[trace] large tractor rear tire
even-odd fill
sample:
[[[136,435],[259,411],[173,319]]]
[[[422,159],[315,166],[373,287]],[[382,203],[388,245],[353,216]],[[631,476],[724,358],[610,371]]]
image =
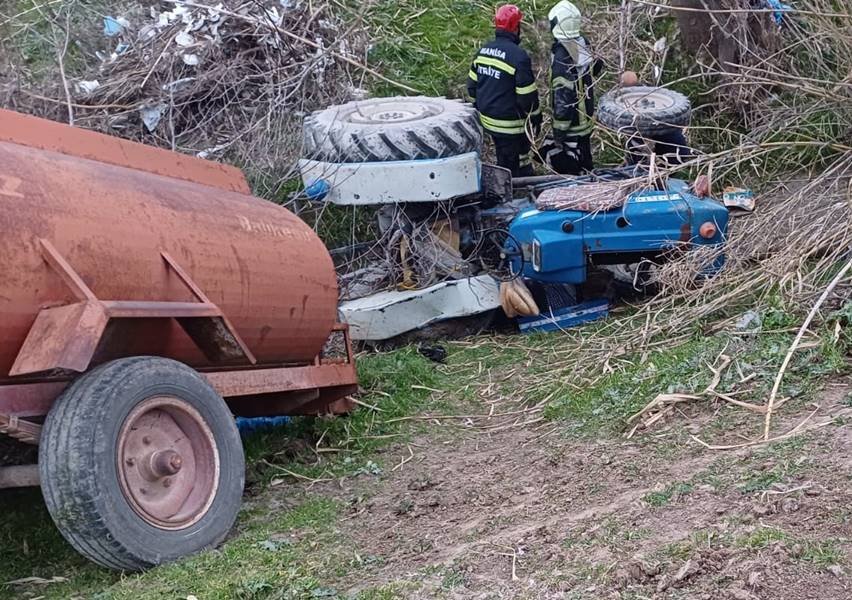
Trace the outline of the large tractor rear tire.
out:
[[[244,454],[235,422],[225,403],[205,379],[189,367],[175,361],[150,356],[113,360],[80,377],[57,401],[45,420],[39,458],[40,476],[46,505],[61,533],[76,550],[101,566],[124,571],[139,571],[215,546],[229,533],[239,511],[244,483]]]
[[[601,97],[598,110],[598,119],[604,126],[617,131],[638,131],[641,135],[651,137],[656,134],[663,134],[686,127],[690,122],[691,108],[689,98],[679,93],[665,88],[637,86],[611,90]]]
[[[316,112],[306,118],[303,126],[305,158],[336,163],[378,162],[442,158],[480,151],[482,143],[482,134],[475,109],[470,105],[459,101],[433,97],[390,97],[351,102]]]

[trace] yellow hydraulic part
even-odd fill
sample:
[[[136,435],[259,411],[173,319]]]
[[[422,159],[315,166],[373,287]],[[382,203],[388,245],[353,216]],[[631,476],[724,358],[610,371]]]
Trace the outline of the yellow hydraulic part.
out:
[[[501,305],[506,315],[510,318],[514,318],[518,316],[536,316],[540,314],[540,310],[533,298],[531,293],[521,278],[517,278],[507,282],[501,282],[499,293],[499,297]]]

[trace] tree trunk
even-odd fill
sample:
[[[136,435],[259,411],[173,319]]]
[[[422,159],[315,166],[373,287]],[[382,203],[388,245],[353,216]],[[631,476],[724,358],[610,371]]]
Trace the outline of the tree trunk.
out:
[[[772,20],[771,13],[761,12],[746,12],[762,6],[755,0],[672,0],[672,8],[678,21],[682,48],[690,54],[697,56],[704,54],[709,55],[719,70],[729,73],[735,73],[741,65],[750,64],[756,56],[764,55],[766,51],[773,51],[777,46],[776,27]],[[740,10],[744,12],[712,12],[725,10]]]

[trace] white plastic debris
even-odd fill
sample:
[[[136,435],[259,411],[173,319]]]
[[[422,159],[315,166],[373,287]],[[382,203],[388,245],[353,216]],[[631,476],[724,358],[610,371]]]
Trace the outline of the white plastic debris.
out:
[[[143,42],[152,40],[156,37],[158,30],[154,25],[148,24],[140,29],[137,35],[138,40]]]
[[[204,159],[208,158],[212,155],[216,154],[227,148],[231,145],[231,141],[226,143],[220,144],[203,150],[196,153],[196,157]]]
[[[184,63],[189,66],[197,66],[200,62],[199,58],[197,54],[183,54],[182,59]]]
[[[85,94],[89,94],[93,92],[100,87],[99,81],[95,80],[84,80],[76,82],[75,87],[77,93]]]
[[[735,324],[735,328],[740,331],[757,330],[761,329],[761,318],[760,314],[753,310],[749,310],[741,316]]]
[[[654,52],[661,55],[666,51],[667,47],[667,41],[665,37],[660,37],[662,38],[657,39],[655,43],[653,48]]]
[[[357,101],[365,100],[369,95],[368,91],[360,87],[350,86],[348,90],[348,95],[350,100]]]
[[[265,10],[266,16],[268,20],[276,25],[281,25],[283,17],[280,14],[277,9],[273,7],[269,7],[269,8]]]
[[[187,32],[182,31],[175,36],[174,40],[177,45],[181,47],[187,47],[195,44],[195,38]]]
[[[163,112],[167,109],[165,103],[152,106],[145,106],[140,109],[140,115],[145,126],[149,132],[153,132],[157,127],[162,117]]]
[[[440,283],[425,289],[408,291],[387,291],[340,303],[339,314],[342,321],[349,324],[353,340],[384,340],[430,324],[448,319],[469,316],[495,309],[500,306],[498,283],[489,275]]]
[[[175,92],[196,80],[196,77],[185,77],[163,85],[161,89],[166,92]]]

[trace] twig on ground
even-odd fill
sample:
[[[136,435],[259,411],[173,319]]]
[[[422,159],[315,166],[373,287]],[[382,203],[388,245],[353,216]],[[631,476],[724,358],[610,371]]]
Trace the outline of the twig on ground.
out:
[[[764,429],[764,440],[769,440],[770,425],[776,397],[786,370],[795,351],[813,319],[822,305],[830,294],[852,266],[852,260],[849,260],[841,270],[834,277],[813,306],[805,319],[787,353],[775,379],[769,399],[766,406],[766,413]]]
[[[392,468],[392,472],[396,471],[400,469],[407,463],[413,459],[415,455],[410,445],[407,448],[409,452],[409,456],[402,459],[401,462]]]
[[[351,397],[352,401],[356,404],[365,408],[378,412],[385,412],[384,410],[378,407],[365,402],[354,397]]]
[[[689,436],[695,441],[706,448],[712,450],[731,450],[762,445],[779,441],[795,436],[803,432],[804,425],[818,412],[819,407],[806,416],[800,423],[787,432],[778,436],[768,439],[761,438],[739,444],[727,445],[712,445],[693,435]],[[830,420],[816,425],[808,429],[808,431],[830,425],[833,421]]]

